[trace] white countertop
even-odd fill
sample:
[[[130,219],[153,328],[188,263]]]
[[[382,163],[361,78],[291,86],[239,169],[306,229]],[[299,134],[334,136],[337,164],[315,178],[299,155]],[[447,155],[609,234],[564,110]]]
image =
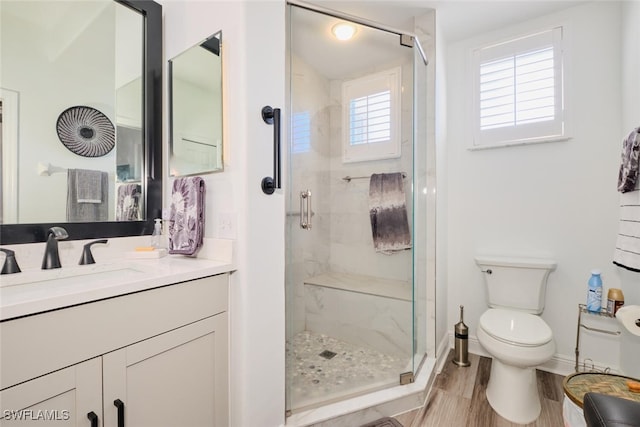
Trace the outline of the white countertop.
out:
[[[115,259],[90,265],[64,267],[52,270],[24,270],[20,273],[0,276],[0,321],[99,300],[209,276],[235,271],[235,265],[230,260],[216,260],[201,258],[193,258],[177,255],[169,255],[163,258],[151,259]]]

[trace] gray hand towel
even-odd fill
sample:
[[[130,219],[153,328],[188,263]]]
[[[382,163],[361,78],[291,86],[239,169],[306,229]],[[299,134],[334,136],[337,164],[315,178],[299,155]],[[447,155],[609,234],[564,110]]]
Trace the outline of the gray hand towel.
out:
[[[101,181],[102,175],[101,171],[77,169],[75,170],[76,176],[76,195],[78,203],[102,203],[102,185]]]
[[[67,173],[67,222],[83,222],[104,221],[108,221],[108,173],[99,171],[90,171],[78,169],[69,169]],[[99,176],[99,180],[93,178],[84,183],[81,181],[88,176]],[[90,186],[86,183],[90,183],[94,188],[84,188]],[[79,200],[90,200],[87,202],[82,202]],[[99,191],[97,188],[99,183]],[[99,195],[99,199],[95,197]]]
[[[411,235],[409,229],[402,173],[391,173],[387,174],[373,174],[370,179],[369,198],[370,217],[374,247],[376,251],[385,254],[391,254],[395,252],[411,248]]]

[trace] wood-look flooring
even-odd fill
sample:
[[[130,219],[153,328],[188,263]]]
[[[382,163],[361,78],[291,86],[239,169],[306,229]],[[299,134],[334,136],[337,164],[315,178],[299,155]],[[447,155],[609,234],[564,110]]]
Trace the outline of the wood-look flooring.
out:
[[[432,426],[443,427],[521,427],[522,425],[512,423],[499,416],[491,407],[488,402],[485,394],[490,372],[491,359],[473,354],[468,355],[472,366],[466,367],[459,367],[451,362],[454,352],[450,352],[442,371],[436,376],[433,387],[424,406],[416,410],[394,417],[405,427],[428,427]],[[537,370],[537,383],[541,400],[542,411],[538,419],[527,427],[560,427],[564,425],[562,414],[562,403],[563,397],[562,382],[563,376]]]

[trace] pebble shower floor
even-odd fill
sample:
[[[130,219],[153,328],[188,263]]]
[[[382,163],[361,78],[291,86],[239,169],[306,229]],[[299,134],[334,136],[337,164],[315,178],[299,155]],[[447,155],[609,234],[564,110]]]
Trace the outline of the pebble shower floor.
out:
[[[286,345],[287,369],[291,406],[292,410],[315,405],[352,395],[356,395],[398,383],[400,373],[407,370],[408,358],[404,356],[384,354],[375,350],[361,347],[321,334],[306,331],[296,334]],[[327,351],[332,352],[336,355],[328,359],[332,354],[320,354]]]

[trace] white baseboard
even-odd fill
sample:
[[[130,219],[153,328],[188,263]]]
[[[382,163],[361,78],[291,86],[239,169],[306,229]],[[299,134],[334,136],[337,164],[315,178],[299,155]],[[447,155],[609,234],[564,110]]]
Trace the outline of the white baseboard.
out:
[[[436,354],[436,373],[441,373],[445,362],[447,358],[450,349],[453,348],[453,342],[447,334],[444,334],[442,339],[437,347]]]
[[[556,353],[549,361],[537,367],[538,369],[560,375],[565,376],[575,372],[575,358],[568,356]],[[480,356],[491,357],[484,349],[479,342],[476,336],[469,336],[468,341],[468,346],[469,352]],[[454,348],[454,335],[452,331],[448,333],[449,348]],[[596,361],[593,364],[593,368],[600,370],[605,370],[605,365]],[[438,365],[438,371],[439,373],[442,365]],[[611,372],[615,373],[616,369],[610,369]]]

